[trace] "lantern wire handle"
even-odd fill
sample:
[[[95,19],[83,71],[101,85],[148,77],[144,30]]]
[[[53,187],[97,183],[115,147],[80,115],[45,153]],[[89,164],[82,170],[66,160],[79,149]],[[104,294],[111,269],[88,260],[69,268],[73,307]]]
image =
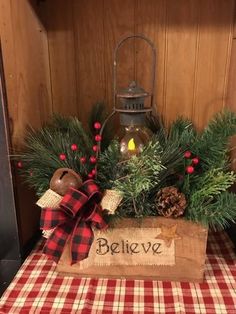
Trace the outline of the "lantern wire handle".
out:
[[[105,127],[107,123],[115,114],[118,111],[116,105],[117,82],[117,54],[119,49],[127,40],[136,38],[145,40],[149,45],[152,49],[153,56],[152,65],[152,86],[150,96],[151,94],[151,105],[152,111],[154,108],[154,94],[155,86],[156,54],[156,50],[154,45],[153,42],[143,35],[141,34],[137,34],[135,35],[130,35],[123,38],[118,42],[116,46],[114,51],[113,72],[113,109],[112,111],[104,121],[99,133],[102,136]],[[96,155],[97,159],[98,159],[101,148],[101,142],[99,142],[98,145],[98,150],[96,151]],[[96,167],[96,176],[95,176],[97,179],[97,164]],[[149,111],[151,110],[146,110]]]
[[[151,103],[151,107],[153,110],[154,106],[154,93],[155,87],[156,59],[156,51],[155,47],[153,43],[150,39],[145,36],[141,34],[138,34],[134,35],[130,35],[123,38],[118,42],[115,48],[114,52],[113,71],[113,110],[116,110],[116,104],[117,84],[117,54],[119,49],[127,40],[132,39],[139,38],[137,39],[142,39],[148,43],[152,50],[153,57],[152,64],[152,74]]]

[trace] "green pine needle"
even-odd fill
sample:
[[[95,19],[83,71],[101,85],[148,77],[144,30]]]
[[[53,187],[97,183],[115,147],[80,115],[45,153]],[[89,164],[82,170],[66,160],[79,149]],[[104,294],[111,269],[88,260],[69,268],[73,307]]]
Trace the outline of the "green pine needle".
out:
[[[156,193],[162,188],[168,186],[176,186],[184,193],[187,199],[187,207],[185,213],[185,218],[194,222],[198,222],[216,229],[226,227],[230,221],[236,221],[236,196],[228,191],[236,179],[236,175],[230,171],[229,146],[229,138],[236,133],[236,114],[228,111],[224,111],[215,115],[208,125],[202,132],[198,133],[191,121],[182,117],[173,122],[169,129],[165,128],[162,120],[153,116],[148,118],[148,123],[155,135],[139,156],[132,157],[126,160],[122,159],[119,144],[116,140],[110,141],[111,132],[109,128],[105,129],[104,139],[107,139],[98,161],[98,171],[97,182],[103,191],[107,189],[115,189],[123,195],[123,199],[114,217],[141,217],[157,215],[154,203]],[[102,123],[105,119],[104,106],[98,104],[91,113],[90,122],[90,132],[85,131],[78,119],[73,117],[64,117],[60,115],[54,115],[50,123],[45,124],[39,131],[29,127],[26,135],[24,152],[16,157],[22,161],[23,167],[21,171],[29,185],[35,188],[36,192],[40,196],[48,189],[51,177],[58,168],[67,167],[72,169],[81,174],[84,180],[94,166],[88,162],[83,165],[80,161],[81,156],[88,158],[95,153],[91,150],[94,143],[93,122],[98,121]],[[195,170],[193,174],[186,174],[186,167],[192,164],[192,157],[198,157],[200,163],[194,166]],[[191,159],[184,158],[184,153],[188,149],[191,153]],[[79,149],[75,151],[71,150],[71,144],[76,144]],[[62,161],[59,157],[60,153],[66,155],[66,160]]]
[[[203,224],[216,227],[217,225],[216,221],[219,220],[220,214],[223,222],[229,213],[225,210],[225,206],[217,207],[221,198],[222,193],[225,193],[228,189],[236,180],[236,175],[232,172],[225,172],[221,169],[217,169],[213,168],[199,177],[194,186],[189,196],[189,202],[186,214],[187,219],[203,223]],[[235,218],[236,214],[235,203],[230,211],[234,210],[233,216],[231,220]],[[212,214],[212,210],[214,207],[216,211],[218,216],[213,218]],[[222,222],[219,226],[220,227],[224,226]],[[230,215],[232,216],[232,212]]]
[[[119,150],[119,143],[114,141],[105,152],[101,154],[99,164],[99,174],[98,178],[100,185],[106,188],[118,190],[122,194],[123,198],[122,204],[116,214],[119,216],[132,217],[138,217],[150,214],[148,205],[149,201],[149,193],[160,181],[159,173],[165,168],[161,163],[161,156],[162,150],[160,145],[155,136],[152,141],[147,145],[139,156],[133,156],[129,159],[125,160],[121,160]],[[105,181],[107,185],[103,185]]]
[[[192,150],[198,155],[199,155],[202,161],[202,166],[205,171],[214,165],[216,167],[222,167],[229,164],[228,156],[229,148],[229,138],[236,133],[236,113],[230,112],[226,110],[216,114],[206,127],[201,134],[199,134],[192,146]]]
[[[35,189],[38,196],[41,196],[49,187],[50,180],[53,174],[57,169],[66,167],[74,170],[79,173],[84,177],[86,177],[92,167],[89,163],[83,164],[80,162],[80,158],[86,156],[87,160],[92,153],[93,142],[91,138],[83,128],[80,121],[76,118],[68,117],[70,118],[63,117],[59,115],[54,115],[51,122],[45,125],[38,131],[28,126],[24,151],[16,158],[20,158],[23,164],[23,168],[21,170],[22,175],[24,176],[27,183]],[[78,150],[74,151],[71,150],[71,145],[75,143],[78,147]],[[63,160],[59,159],[60,154],[65,154],[67,159]]]

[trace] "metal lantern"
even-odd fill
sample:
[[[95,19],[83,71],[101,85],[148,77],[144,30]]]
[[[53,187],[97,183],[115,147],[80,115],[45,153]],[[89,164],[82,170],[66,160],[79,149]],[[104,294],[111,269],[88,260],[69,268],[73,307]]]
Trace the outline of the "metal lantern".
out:
[[[122,90],[118,93],[117,94],[117,98],[119,98],[121,99],[124,106],[124,109],[129,110],[142,109],[140,110],[144,109],[144,99],[149,95],[143,88],[139,87],[135,81],[132,81],[129,86],[128,88]]]
[[[150,140],[151,132],[145,125],[146,118],[146,114],[151,112],[154,106],[153,102],[154,98],[155,75],[156,53],[154,45],[149,39],[142,35],[131,35],[122,39],[116,46],[114,54],[114,69],[113,76],[114,74],[113,96],[114,108],[108,119],[116,113],[118,112],[120,116],[120,128],[118,136],[120,141],[120,149],[121,153],[125,158],[140,153],[149,140]],[[131,82],[128,87],[122,90],[117,91],[117,55],[119,49],[127,40],[137,38],[146,41],[152,49],[152,64],[151,91],[147,92],[134,81]],[[147,103],[148,97],[150,100],[150,104],[148,107]]]

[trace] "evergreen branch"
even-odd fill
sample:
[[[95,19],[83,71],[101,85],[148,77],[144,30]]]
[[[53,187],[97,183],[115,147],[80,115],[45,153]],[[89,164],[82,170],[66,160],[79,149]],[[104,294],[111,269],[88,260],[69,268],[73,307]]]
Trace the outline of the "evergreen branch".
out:
[[[195,185],[194,189],[192,189],[192,194],[196,195],[195,196],[200,198],[211,197],[221,193],[222,191],[226,191],[235,181],[236,179],[236,175],[232,172],[225,172],[221,169],[217,169],[213,168],[215,169],[211,169],[207,172],[206,172],[201,176],[199,178],[196,184]]]
[[[169,132],[164,126],[163,119],[156,117],[152,117],[148,120],[152,130],[156,131],[156,136],[160,144],[162,149],[161,160],[162,164],[165,168],[161,171],[160,176],[160,181],[159,188],[169,185],[176,184],[176,174],[182,174],[185,170],[184,160],[183,156],[185,151],[194,143],[197,135],[196,131],[191,121],[182,117],[180,117],[173,122],[170,127]]]
[[[98,164],[98,173],[97,182],[102,190],[109,189],[115,189],[122,193],[123,199],[116,213],[116,217],[130,217],[151,216],[157,214],[154,204],[154,199],[158,190],[163,187],[174,185],[179,187],[188,200],[188,206],[185,213],[185,218],[214,228],[227,226],[228,222],[236,220],[236,196],[228,192],[228,188],[236,181],[236,175],[229,171],[228,143],[229,137],[236,133],[236,114],[225,110],[213,118],[203,132],[198,134],[191,121],[181,117],[172,123],[169,130],[165,128],[162,120],[157,117],[149,117],[149,124],[156,135],[144,149],[141,154],[125,160],[121,158],[119,142],[108,140],[106,145],[110,143],[108,147],[100,153]],[[91,114],[90,126],[91,132],[86,132],[77,118],[54,115],[51,121],[38,130],[28,127],[25,144],[25,151],[15,158],[22,160],[23,166],[21,171],[29,184],[35,188],[40,197],[48,188],[51,177],[58,168],[67,167],[79,172],[85,179],[93,167],[90,163],[82,164],[79,159],[85,156],[88,160],[92,153],[93,141],[93,125],[95,121],[103,122],[104,117],[104,109],[103,105],[98,105]],[[186,167],[192,163],[192,159],[185,159],[183,153],[187,150],[191,151],[192,156],[197,156],[200,161],[197,165],[193,174],[189,175],[185,172]],[[109,139],[112,132],[108,128],[103,137]],[[184,174],[183,182],[178,182],[178,174]],[[76,144],[79,149],[75,151],[71,150],[71,144]],[[66,154],[66,160],[60,160],[59,154]]]
[[[229,159],[227,155],[229,150],[228,143],[229,145],[229,137],[234,135],[236,132],[236,114],[232,112],[226,110],[216,114],[206,127],[201,134],[199,134],[192,148],[194,152],[200,156],[202,161],[202,168],[205,170],[209,169],[213,164],[216,168],[225,166],[229,163]]]
[[[51,121],[43,126],[40,130],[36,130],[28,126],[26,134],[24,152],[19,154],[17,158],[21,160],[23,164],[21,172],[28,184],[36,189],[37,195],[42,195],[49,187],[50,180],[54,172],[59,168],[69,167],[79,173],[84,177],[86,177],[92,166],[88,163],[84,165],[80,162],[80,158],[84,156],[88,158],[92,153],[93,142],[86,132],[84,130],[80,122],[77,118],[69,117],[63,117],[59,115],[54,115]],[[71,145],[75,143],[78,147],[78,150],[72,152]],[[59,159],[60,154],[65,154],[67,159],[63,160]]]
[[[161,163],[161,148],[159,142],[154,138],[144,149],[142,153],[138,156],[133,156],[124,164],[122,166],[124,170],[125,176],[116,179],[113,184],[113,188],[119,191],[123,196],[123,205],[126,204],[125,208],[127,208],[127,205],[131,207],[134,211],[133,216],[139,216],[144,214],[143,211],[144,205],[148,197],[149,191],[153,189],[160,181],[159,176],[160,171],[164,168]],[[125,209],[121,207],[120,212]]]
[[[196,184],[192,190],[189,196],[189,202],[188,207],[186,213],[186,218],[190,219],[190,220],[202,222],[206,225],[217,225],[217,223],[213,223],[212,213],[212,209],[215,204],[219,204],[215,201],[220,199],[221,195],[227,191],[230,186],[234,183],[236,179],[236,175],[232,172],[223,172],[222,169],[212,169],[200,177],[199,177]],[[221,207],[222,213],[222,217],[226,217],[227,213],[222,211],[226,210]]]
[[[111,142],[111,143],[105,151],[100,154],[98,162],[98,170],[97,181],[101,188],[103,190],[112,188],[113,184],[117,177],[122,175],[123,171],[122,172],[122,168],[119,163],[121,156],[119,148],[119,143],[115,140]]]
[[[147,126],[155,136],[157,136],[160,143],[162,146],[162,140],[165,141],[166,134],[166,130],[164,124],[164,120],[162,116],[156,116],[151,114],[146,117]]]
[[[236,218],[236,211],[235,207],[236,201],[236,194],[225,191],[224,193],[218,194],[212,202],[208,204],[202,205],[204,204],[199,204],[197,208],[192,208],[192,210],[188,210],[188,214],[186,218],[195,222],[201,223],[206,226],[208,226],[214,229],[223,229],[229,226],[229,222],[235,222]]]
[[[182,117],[179,117],[171,124],[170,129],[168,135],[169,141],[176,142],[178,142],[180,148],[184,151],[188,149],[195,142],[197,134],[196,130],[191,121]]]

